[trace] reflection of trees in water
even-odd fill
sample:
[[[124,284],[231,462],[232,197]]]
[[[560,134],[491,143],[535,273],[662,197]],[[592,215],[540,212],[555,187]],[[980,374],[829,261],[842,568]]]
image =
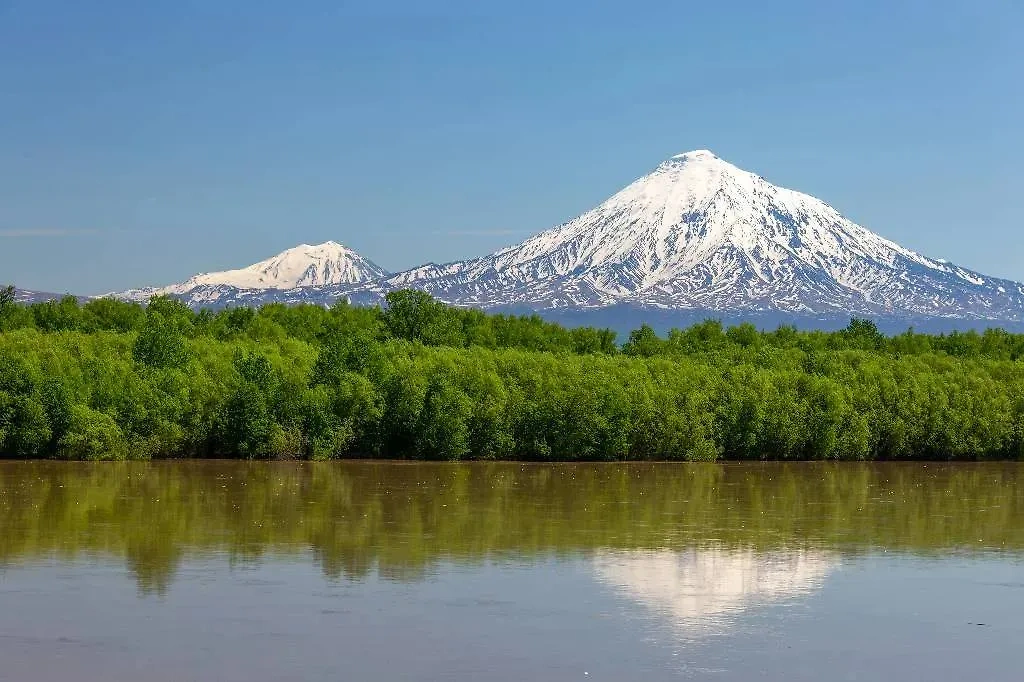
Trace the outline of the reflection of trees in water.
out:
[[[753,549],[731,549],[712,547],[674,550],[600,552],[593,559],[595,573],[599,580],[648,608],[667,614],[679,628],[692,629],[717,623],[746,608],[806,595],[818,588],[837,563],[837,558],[829,553],[811,550],[779,550],[760,552]]]
[[[183,558],[185,548],[159,542],[152,542],[141,545],[132,543],[126,545],[124,558],[128,568],[136,577],[141,592],[146,593],[164,594],[168,590],[176,570]]]
[[[395,580],[419,580],[441,561],[528,560],[553,556],[601,556],[606,550],[684,550],[713,543],[724,550],[768,552],[797,547],[847,553],[875,547],[918,552],[988,549],[1024,550],[1024,465],[990,463],[971,465],[861,464],[671,465],[647,464],[570,465],[382,463],[257,463],[208,461],[135,463],[0,462],[0,565],[49,556],[70,560],[87,554],[125,560],[144,590],[164,591],[181,561],[200,555],[259,562],[267,555],[310,554],[329,577],[355,579],[374,573]]]

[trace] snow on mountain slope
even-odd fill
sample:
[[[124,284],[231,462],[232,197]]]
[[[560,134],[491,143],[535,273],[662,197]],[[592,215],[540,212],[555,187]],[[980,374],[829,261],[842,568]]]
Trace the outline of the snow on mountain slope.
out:
[[[429,263],[391,276],[337,244],[297,248],[244,270],[200,276],[165,289],[126,292],[125,296],[140,299],[152,293],[174,293],[194,305],[257,304],[269,301],[327,303],[344,296],[357,303],[378,303],[388,291],[413,286],[455,305],[558,311],[606,309],[613,306],[672,311],[706,311],[734,315],[779,314],[808,317],[866,315],[896,319],[936,318],[1024,322],[1024,285],[990,277],[913,252],[850,221],[822,201],[803,193],[779,187],[702,149],[673,156],[595,208],[559,226],[485,257],[443,264]],[[344,256],[313,256],[316,249]]]
[[[215,303],[224,297],[234,298],[239,291],[282,290],[333,285],[353,285],[386,276],[387,272],[369,260],[337,242],[329,241],[318,245],[299,245],[270,258],[241,269],[196,275],[181,283],[163,287],[134,290],[118,295],[126,298],[145,300],[153,294],[167,294],[184,295],[194,303]]]
[[[731,165],[706,149],[675,155],[592,210],[560,226],[483,258],[419,268],[348,290],[359,297],[406,285],[421,288],[448,302],[486,307],[520,305],[536,308],[592,307],[623,303],[664,308],[720,310],[772,310],[809,313],[901,314],[1019,320],[1024,316],[1024,285],[986,276],[915,253],[854,224],[825,203],[806,194],[774,186],[759,176]]]

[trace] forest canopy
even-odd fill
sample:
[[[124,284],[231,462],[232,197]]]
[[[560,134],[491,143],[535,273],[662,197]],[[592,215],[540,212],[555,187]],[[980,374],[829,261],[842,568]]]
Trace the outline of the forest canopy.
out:
[[[884,336],[870,320],[855,319],[842,331],[760,330],[750,324],[725,327],[715,319],[660,335],[647,325],[633,331],[621,346],[611,329],[562,327],[535,316],[501,315],[446,305],[417,290],[393,291],[383,307],[286,305],[194,311],[175,299],[155,296],[146,306],[104,298],[82,303],[72,297],[28,305],[18,304],[11,289],[0,290],[0,456],[8,458],[141,459],[164,457],[236,457],[258,459],[373,458],[575,460],[854,459],[1024,459],[1024,336],[997,329],[934,335],[913,332]]]

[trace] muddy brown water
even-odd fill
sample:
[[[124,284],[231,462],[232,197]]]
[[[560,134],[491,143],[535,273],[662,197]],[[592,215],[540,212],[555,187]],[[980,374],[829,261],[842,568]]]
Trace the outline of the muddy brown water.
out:
[[[1022,680],[1024,671],[1024,464],[598,464],[255,463],[217,462],[129,463],[0,462],[0,682],[359,680]]]

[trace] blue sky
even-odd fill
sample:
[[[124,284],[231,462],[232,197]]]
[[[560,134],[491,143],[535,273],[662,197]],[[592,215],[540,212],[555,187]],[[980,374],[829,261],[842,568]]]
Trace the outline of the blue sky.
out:
[[[1018,0],[859,2],[725,0],[716,3],[409,0],[276,2],[0,0],[0,280],[42,290],[90,293],[177,281],[193,273],[246,265],[301,242],[342,241],[389,269],[481,255],[579,214],[675,153],[703,147],[776,183],[816,195],[872,230],[933,257],[946,258],[989,274],[1024,280],[1024,196],[1020,158],[1024,157],[1024,8]]]

